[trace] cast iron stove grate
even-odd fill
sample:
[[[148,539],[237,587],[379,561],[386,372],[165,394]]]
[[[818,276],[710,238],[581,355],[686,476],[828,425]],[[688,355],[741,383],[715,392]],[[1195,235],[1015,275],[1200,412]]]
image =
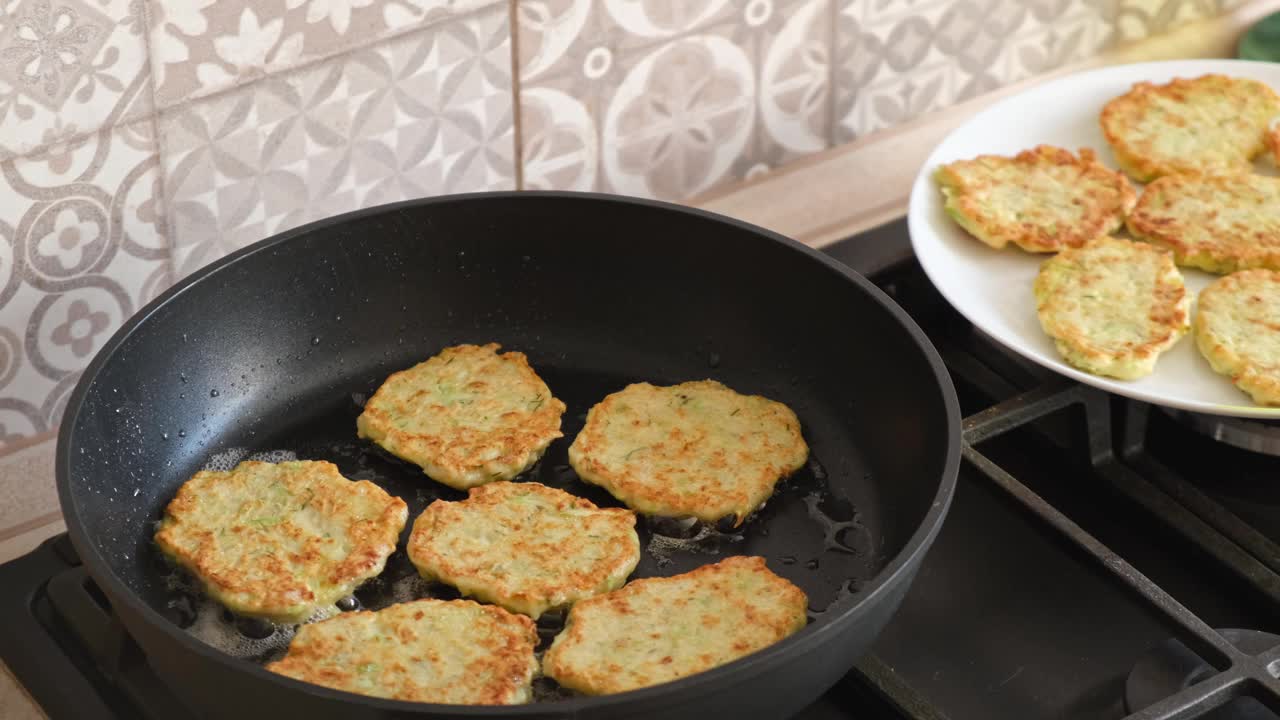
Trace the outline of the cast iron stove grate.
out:
[[[1259,529],[1276,514],[1249,523],[1203,489],[1162,462],[1150,447],[1152,412],[1150,405],[1113,397],[1104,392],[1048,374],[999,348],[943,305],[901,241],[907,235],[904,221],[882,227],[871,234],[900,240],[854,239],[864,246],[875,246],[877,256],[862,263],[888,268],[873,277],[925,327],[959,386],[997,403],[965,417],[963,455],[968,469],[976,471],[1034,518],[1102,567],[1115,583],[1125,588],[1164,620],[1178,635],[1139,656],[1124,685],[1122,706],[1128,720],[1168,720],[1186,718],[1250,720],[1280,716],[1280,636],[1256,630],[1214,629],[1160,586],[979,448],[1017,430],[1033,429],[1056,441],[1060,447],[1084,455],[1093,475],[1240,580],[1274,611],[1280,608],[1280,539]],[[874,653],[859,664],[855,672],[912,719],[948,718]],[[1236,464],[1249,463],[1274,482],[1280,481],[1280,462],[1233,448],[1225,451],[1231,465],[1195,468],[1203,472],[1235,472]],[[833,254],[857,267],[860,253],[847,242]],[[1063,434],[1075,436],[1077,443],[1063,447]],[[1062,421],[1079,425],[1063,433]],[[1267,499],[1275,504],[1275,487]],[[1256,510],[1245,500],[1242,509]],[[1213,451],[1228,447],[1218,442]]]

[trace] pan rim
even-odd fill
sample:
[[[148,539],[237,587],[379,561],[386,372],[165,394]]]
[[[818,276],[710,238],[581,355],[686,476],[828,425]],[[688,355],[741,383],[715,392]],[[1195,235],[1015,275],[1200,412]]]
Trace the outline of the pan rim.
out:
[[[936,348],[906,311],[865,277],[815,249],[766,228],[706,210],[663,201],[592,192],[552,191],[497,191],[445,195],[412,199],[365,208],[318,220],[258,241],[212,262],[173,285],[133,315],[113,334],[86,368],[68,400],[58,433],[55,472],[59,501],[71,539],[86,568],[113,601],[121,598],[132,613],[154,626],[187,651],[262,681],[281,683],[295,691],[334,701],[355,702],[380,711],[413,714],[443,713],[461,717],[503,717],[560,714],[572,716],[586,709],[604,709],[687,694],[700,694],[738,675],[757,675],[770,667],[786,665],[825,643],[828,637],[853,621],[896,585],[895,581],[922,557],[938,534],[954,496],[961,457],[961,418],[958,399],[950,376]],[[902,325],[929,365],[942,396],[948,440],[938,488],[924,517],[902,548],[833,619],[816,622],[780,642],[730,663],[675,681],[616,694],[510,706],[466,706],[412,702],[371,697],[311,684],[272,673],[260,666],[224,654],[174,625],[136,594],[115,572],[86,533],[71,487],[72,437],[86,394],[100,371],[132,333],[159,309],[211,275],[246,258],[322,228],[410,208],[491,198],[534,202],[546,198],[649,207],[731,225],[762,236],[818,262],[858,286]]]

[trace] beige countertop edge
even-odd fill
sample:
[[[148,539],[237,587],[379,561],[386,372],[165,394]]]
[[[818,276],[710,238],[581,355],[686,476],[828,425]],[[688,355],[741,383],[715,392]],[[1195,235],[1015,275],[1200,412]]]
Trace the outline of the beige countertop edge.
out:
[[[1215,18],[1191,23],[1164,35],[1117,48],[1100,55],[1006,87],[983,96],[795,162],[765,176],[689,199],[688,204],[757,224],[815,247],[823,246],[905,215],[912,183],[930,152],[950,131],[981,110],[1010,95],[1061,76],[1103,66],[1170,59],[1232,57],[1241,32],[1265,15],[1280,9],[1280,0],[1255,0]]]
[[[911,184],[931,149],[954,127],[999,99],[1059,76],[1106,65],[1179,58],[1232,56],[1238,35],[1261,16],[1280,9],[1280,0],[1255,0],[1214,19],[1189,24],[1171,33],[1110,51],[1102,55],[1004,88],[982,97],[794,163],[761,178],[690,199],[689,204],[761,225],[818,248],[904,215]],[[53,493],[53,463],[33,477],[29,464],[20,471],[15,461],[34,453],[51,459],[55,439],[47,433],[0,457],[0,491],[21,492],[20,483],[42,494]],[[30,551],[43,540],[66,529],[57,511],[31,516],[0,530],[0,564]],[[0,662],[0,717],[16,720],[37,720],[45,716]]]

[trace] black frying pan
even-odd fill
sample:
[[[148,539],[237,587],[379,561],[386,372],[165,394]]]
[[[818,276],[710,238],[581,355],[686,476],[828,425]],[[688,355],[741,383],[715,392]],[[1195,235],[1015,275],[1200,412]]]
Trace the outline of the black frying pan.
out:
[[[844,674],[893,614],[939,528],[953,492],[959,457],[959,408],[942,363],[915,323],[866,280],[810,249],[747,224],[666,204],[595,195],[503,193],[413,201],[344,215],[282,234],[227,257],[178,284],[128,322],[90,364],[68,404],[56,456],[59,494],[72,539],[91,574],[160,674],[192,707],[213,717],[357,718],[402,716],[651,718],[782,717],[801,709]],[[592,404],[631,381],[674,382],[708,377],[785,402],[797,411],[814,457],[808,468],[782,484],[763,510],[736,533],[707,532],[683,544],[653,539],[654,534],[679,535],[680,529],[647,522],[641,540],[676,549],[645,555],[634,577],[680,573],[728,554],[757,554],[810,595],[811,623],[796,636],[742,660],[681,681],[609,697],[556,699],[516,708],[453,707],[378,700],[295,682],[208,647],[179,626],[191,620],[151,542],[154,523],[179,485],[217,453],[232,448],[279,450],[336,461],[348,477],[372,478],[410,503],[411,519],[434,497],[461,497],[354,438],[361,401],[388,375],[455,343],[493,341],[523,352],[567,406],[563,437],[526,477],[617,505],[573,476],[565,452]],[[356,594],[368,607],[391,602],[396,581],[413,573],[401,551],[390,562],[386,576]]]

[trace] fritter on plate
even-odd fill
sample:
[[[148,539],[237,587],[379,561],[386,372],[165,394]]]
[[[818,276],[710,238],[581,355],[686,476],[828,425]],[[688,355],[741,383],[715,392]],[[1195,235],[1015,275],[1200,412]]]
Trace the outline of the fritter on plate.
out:
[[[1267,85],[1256,80],[1210,74],[1191,79],[1177,78],[1160,86],[1146,81],[1135,84],[1130,91],[1108,102],[1103,109],[1100,120],[1103,133],[1122,169],[1138,181],[1145,182],[1170,174],[1204,172],[1247,171],[1252,160],[1266,150],[1270,123],[1280,112],[1280,96]]]
[[[1191,298],[1169,252],[1149,244],[1105,237],[1077,249],[1067,250],[1044,262],[1033,285],[1041,327],[1055,342],[1058,349],[1068,363],[1089,373],[1131,380],[1151,373],[1160,354],[1174,345],[1188,330]]]
[[[1043,145],[1012,157],[987,155],[942,165],[934,174],[943,194],[947,214],[974,237],[998,250],[1011,243],[1029,252],[1055,252],[1102,237],[1122,226],[1125,215],[1136,201],[1135,192],[1123,175],[1100,163],[1091,149],[1081,149],[1078,155],[1061,148]]]
[[[1198,348],[1216,372],[1228,376],[1238,388],[1250,395],[1257,404],[1267,406],[1280,406],[1280,271],[1260,269],[1238,272],[1219,279],[1200,293],[1195,320],[1195,332]]]

